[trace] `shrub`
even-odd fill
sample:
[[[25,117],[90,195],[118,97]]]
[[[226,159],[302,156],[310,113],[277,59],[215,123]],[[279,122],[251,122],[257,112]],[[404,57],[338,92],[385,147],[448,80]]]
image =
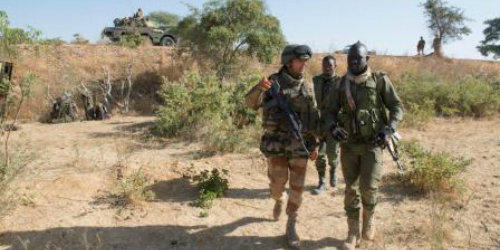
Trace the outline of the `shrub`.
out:
[[[399,78],[396,87],[407,113],[404,124],[409,125],[423,125],[435,115],[445,116],[482,117],[498,113],[500,109],[500,97],[497,93],[499,88],[497,79],[470,75],[461,79],[457,82],[446,82],[442,79],[434,75],[406,73]]]
[[[141,45],[144,41],[144,38],[138,33],[134,33],[130,34],[121,35],[118,41],[118,45],[129,48],[136,48]]]
[[[146,186],[149,182],[149,179],[143,173],[141,168],[140,168],[129,176],[120,180],[120,190],[117,196],[118,199],[117,204],[122,205],[126,205],[136,203],[139,201],[150,201],[155,199],[155,193],[151,190],[146,190]]]
[[[441,192],[449,192],[454,191],[464,182],[456,176],[464,171],[467,166],[471,164],[471,160],[453,156],[445,152],[434,152],[426,150],[415,141],[401,141],[400,146],[400,151],[402,154],[403,164],[406,165],[407,171],[405,176],[410,183],[424,192],[436,191]]]
[[[73,35],[74,39],[71,42],[71,44],[84,45],[89,44],[89,40],[87,40],[87,39],[83,37],[84,36],[78,33],[77,33]]]
[[[161,133],[169,137],[182,135],[202,140],[208,149],[223,152],[243,152],[253,145],[260,136],[261,130],[259,125],[260,121],[255,113],[247,108],[243,102],[245,93],[257,80],[257,76],[248,76],[240,78],[237,84],[222,81],[214,75],[203,76],[193,72],[188,72],[179,81],[171,82],[165,79],[159,94],[164,102],[157,111],[157,127]]]
[[[11,155],[10,164],[5,164],[5,155],[0,153],[0,218],[4,215],[6,211],[17,204],[18,200],[16,190],[10,185],[15,181],[19,174],[23,172],[28,163],[32,162],[34,158],[34,155],[30,154],[23,148],[17,146],[14,151]]]
[[[223,169],[221,172],[217,168],[210,171],[206,170],[202,172],[198,175],[193,177],[193,180],[200,189],[199,196],[197,200],[192,203],[193,206],[204,208],[210,208],[213,204],[214,199],[222,197],[225,193],[228,188],[228,170]]]
[[[58,37],[57,38],[41,39],[42,40],[38,41],[38,44],[43,45],[52,45],[59,46],[65,44],[67,44],[67,42]]]

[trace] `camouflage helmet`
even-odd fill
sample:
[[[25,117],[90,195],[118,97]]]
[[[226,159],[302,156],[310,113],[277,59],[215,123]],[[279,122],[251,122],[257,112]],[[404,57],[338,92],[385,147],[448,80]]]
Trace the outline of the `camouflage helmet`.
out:
[[[292,44],[290,45],[286,45],[281,55],[281,64],[284,65],[291,61],[291,60],[296,58],[305,59],[310,59],[312,56],[312,51],[310,47],[306,45],[300,45]]]

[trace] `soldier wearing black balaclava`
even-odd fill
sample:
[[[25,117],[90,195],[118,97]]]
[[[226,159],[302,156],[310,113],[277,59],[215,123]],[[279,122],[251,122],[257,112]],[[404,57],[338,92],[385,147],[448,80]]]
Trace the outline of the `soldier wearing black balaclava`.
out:
[[[353,249],[360,244],[361,234],[365,240],[373,240],[375,235],[374,213],[377,202],[377,194],[378,186],[382,173],[382,151],[381,147],[386,139],[394,133],[403,115],[403,110],[401,102],[395,90],[391,81],[384,72],[372,72],[368,63],[370,58],[366,46],[359,41],[350,47],[347,60],[348,72],[341,79],[338,86],[334,91],[328,103],[324,126],[340,144],[341,150],[340,158],[344,177],[346,184],[344,206],[347,215],[348,235],[344,243],[344,249]],[[362,213],[362,232],[360,232],[360,217],[361,203],[363,208]],[[386,109],[390,113],[387,118]]]

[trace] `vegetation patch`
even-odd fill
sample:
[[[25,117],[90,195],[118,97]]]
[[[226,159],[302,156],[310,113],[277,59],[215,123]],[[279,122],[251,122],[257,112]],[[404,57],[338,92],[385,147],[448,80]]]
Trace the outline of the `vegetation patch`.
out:
[[[118,191],[114,194],[108,195],[110,196],[104,199],[110,201],[108,202],[115,206],[123,206],[139,204],[145,201],[152,201],[157,197],[153,191],[146,188],[150,183],[149,178],[143,173],[142,168],[140,168],[127,176],[122,177],[119,181]]]
[[[396,85],[397,91],[403,102],[406,113],[404,121],[404,125],[409,126],[419,126],[424,125],[435,116],[451,117],[455,116],[480,118],[497,114],[500,110],[500,95],[497,94],[500,89],[500,82],[495,78],[468,75],[457,82],[448,82],[434,75],[428,74],[420,74],[406,73],[401,76]]]
[[[193,202],[192,205],[198,207],[207,209],[211,207],[215,199],[218,198],[223,197],[228,188],[229,183],[228,178],[229,171],[224,169],[221,171],[215,168],[210,171],[206,170],[197,175],[193,177],[193,180],[200,189],[198,199]],[[208,215],[205,210],[205,212],[200,214],[200,217],[205,217]],[[204,216],[201,215],[204,214]]]
[[[244,103],[244,96],[248,89],[258,81],[258,77],[251,75],[239,78],[238,83],[222,81],[214,75],[202,76],[195,72],[188,72],[178,81],[171,82],[165,79],[159,94],[162,99],[163,103],[156,113],[158,119],[156,124],[160,133],[168,137],[179,136],[203,141],[207,150],[222,152],[244,152],[257,143],[261,133],[260,121],[256,113],[247,108]]]
[[[462,190],[464,183],[462,179],[457,175],[462,172],[472,163],[472,159],[465,159],[462,157],[457,157],[445,152],[433,152],[425,149],[415,141],[401,141],[400,146],[400,151],[402,154],[403,163],[406,167],[407,171],[405,175],[405,178],[409,183],[425,193],[433,192],[442,193],[449,193]]]

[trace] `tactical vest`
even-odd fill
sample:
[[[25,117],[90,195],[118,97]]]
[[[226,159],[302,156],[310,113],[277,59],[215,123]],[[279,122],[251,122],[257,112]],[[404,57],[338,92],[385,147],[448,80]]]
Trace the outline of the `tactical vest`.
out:
[[[314,92],[317,105],[318,109],[322,112],[323,112],[325,107],[323,105],[325,101],[325,98],[327,98],[329,92],[334,88],[337,81],[339,77],[337,75],[333,75],[331,79],[332,80],[328,80],[323,77],[323,75],[318,75],[313,78]]]
[[[277,77],[280,85],[280,90],[286,97],[290,103],[292,109],[296,112],[302,123],[302,131],[311,131],[316,132],[318,127],[318,122],[319,118],[312,91],[307,89],[304,83],[296,85],[290,84],[287,80],[280,72],[271,76],[270,78]],[[263,109],[263,125],[266,130],[271,131],[279,131],[286,132],[288,131],[286,118],[275,100],[267,90],[264,94],[262,105]]]
[[[346,129],[349,134],[349,141],[356,143],[372,143],[375,139],[378,133],[384,126],[383,105],[380,95],[380,88],[382,84],[383,78],[379,73],[373,73],[365,82],[357,84],[353,82],[350,83],[351,94],[356,106],[354,111],[350,108],[345,90],[346,86],[345,79],[345,75],[341,80],[339,88],[339,96],[341,108],[338,117],[339,125]],[[377,78],[380,83],[377,84]]]

